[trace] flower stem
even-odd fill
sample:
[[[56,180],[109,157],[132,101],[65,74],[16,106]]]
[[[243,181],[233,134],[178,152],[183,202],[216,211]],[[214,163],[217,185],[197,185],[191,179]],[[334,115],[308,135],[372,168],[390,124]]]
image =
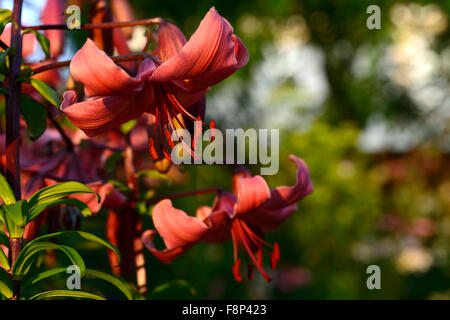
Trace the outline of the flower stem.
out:
[[[11,238],[9,239],[10,247],[10,252],[11,266],[13,265],[19,255],[22,248],[23,241],[22,238]],[[19,298],[20,288],[20,284],[17,280],[13,280],[13,296],[10,300],[18,300]]]
[[[17,23],[12,25],[11,32],[11,47],[15,48],[15,55],[11,57],[8,79],[8,88],[9,93],[6,97],[6,178],[14,193],[16,200],[21,200],[20,169],[19,145],[20,141],[20,111],[21,83],[17,81],[21,67],[22,53],[21,15],[22,9],[22,0],[14,0],[14,5],[12,15],[12,19]],[[13,266],[20,252],[22,245],[22,238],[10,238],[10,254],[11,266]],[[13,290],[13,295],[12,300],[19,300],[20,284],[14,281]]]
[[[152,58],[149,54],[143,53],[134,53],[136,54],[132,54],[120,56],[116,56],[110,57],[113,61],[117,63],[130,61],[134,61],[143,60],[147,58]],[[65,60],[67,61],[63,61],[54,63],[50,63],[33,69],[33,73],[35,74],[53,69],[63,67],[69,66],[71,61],[72,60]]]
[[[81,25],[80,29],[101,29],[120,28],[136,26],[141,25],[145,25],[158,24],[163,23],[164,19],[158,17],[156,18],[152,18],[148,19],[131,21],[121,22],[116,22],[94,23],[90,23]],[[57,29],[70,30],[66,24],[49,24],[45,25],[41,25],[23,27],[26,29],[39,30],[48,30]]]

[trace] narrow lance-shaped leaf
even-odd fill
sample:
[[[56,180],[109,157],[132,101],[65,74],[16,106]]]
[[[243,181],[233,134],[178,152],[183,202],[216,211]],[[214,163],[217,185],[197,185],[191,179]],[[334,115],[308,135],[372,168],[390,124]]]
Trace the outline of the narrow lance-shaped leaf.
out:
[[[18,238],[22,237],[27,220],[27,213],[28,213],[26,200],[19,200],[18,202],[8,205],[4,205],[0,206],[0,214],[2,222],[5,224],[10,236],[14,238]]]
[[[48,39],[41,33],[35,30],[31,29],[25,29],[24,31],[23,29],[23,34],[32,33],[35,35],[37,40],[43,51],[45,55],[45,59],[48,60],[50,57],[50,43]]]
[[[79,209],[81,213],[84,217],[90,216],[93,214],[92,213],[88,206],[80,200],[71,198],[65,198],[67,199],[62,199],[56,200],[52,202],[43,204],[33,207],[33,211],[29,212],[28,221],[30,221],[34,219],[47,208],[64,204],[74,205]]]
[[[10,268],[9,262],[7,257],[3,250],[0,247],[0,262],[1,266],[6,270],[9,270]]]
[[[125,281],[115,276],[104,273],[96,270],[86,269],[86,279],[99,279],[108,282],[113,285],[123,293],[128,300],[133,300],[133,294],[132,290]],[[67,268],[62,267],[60,268],[54,268],[34,275],[21,283],[22,288],[24,288],[35,285],[37,282],[41,281],[58,274],[67,274]]]
[[[12,281],[10,275],[2,268],[0,268],[0,293],[4,296],[9,299],[13,296],[12,283]]]
[[[63,231],[54,233],[51,234],[43,235],[31,241],[28,245],[44,241],[47,241],[54,238],[60,239],[63,238],[80,238],[84,240],[91,241],[101,245],[115,252],[118,255],[119,265],[121,260],[121,256],[119,250],[113,245],[107,241],[100,238],[90,233],[82,231]]]
[[[86,277],[92,279],[101,279],[110,283],[120,290],[126,297],[128,300],[132,300],[133,296],[130,287],[122,280],[115,276],[104,273],[100,271],[87,269],[86,272]]]
[[[29,217],[34,217],[42,211],[45,206],[72,194],[87,193],[92,193],[97,195],[98,201],[100,201],[100,196],[91,189],[83,184],[78,182],[63,182],[50,186],[46,187],[37,191],[29,198],[28,203],[28,207]]]
[[[0,231],[0,243],[7,247],[9,247],[9,237],[2,231]]]
[[[22,95],[21,100],[21,111],[24,119],[27,124],[28,133],[33,141],[38,138],[45,132],[47,126],[47,113],[39,103],[30,97],[26,95]]]
[[[7,49],[0,53],[0,74],[7,75],[8,75],[9,71],[8,64],[8,54],[9,48],[7,48]]]
[[[48,101],[53,105],[58,108],[59,108],[60,102],[59,97],[56,91],[49,86],[44,82],[38,79],[32,78],[30,80],[30,84]]]
[[[7,181],[4,176],[0,173],[0,197],[6,205],[12,204],[16,202],[16,200],[13,192]]]
[[[77,265],[80,269],[81,274],[82,278],[85,274],[85,266],[84,261],[78,252],[74,249],[68,246],[60,245],[50,242],[40,242],[36,243],[32,241],[26,245],[21,252],[12,268],[13,279],[22,280],[27,274],[29,269],[35,262],[35,260],[39,255],[47,250],[51,249],[60,251],[66,255],[69,259],[73,265]]]
[[[12,13],[10,10],[6,9],[0,9],[0,34],[2,34],[7,23],[11,22],[12,20]]]
[[[68,272],[66,267],[61,267],[59,268],[54,268],[41,272],[30,277],[27,277],[27,279],[21,283],[21,287],[24,288],[34,285],[38,282],[42,280],[46,279],[57,274],[64,273]]]
[[[52,290],[54,291],[49,291],[41,293],[39,293],[31,297],[30,300],[43,300],[47,299],[64,298],[79,298],[83,299],[100,300],[106,300],[106,299],[97,295],[90,293],[82,291],[70,290]]]

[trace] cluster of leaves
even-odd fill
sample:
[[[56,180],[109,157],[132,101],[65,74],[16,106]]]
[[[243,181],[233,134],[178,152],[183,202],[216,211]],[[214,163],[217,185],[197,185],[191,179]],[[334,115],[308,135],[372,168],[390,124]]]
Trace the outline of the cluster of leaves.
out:
[[[13,294],[13,281],[20,281],[22,290],[37,283],[37,282],[58,274],[65,273],[67,269],[63,267],[55,268],[38,273],[34,267],[40,255],[49,250],[59,251],[67,257],[71,264],[79,267],[81,277],[102,279],[116,286],[124,295],[128,299],[132,299],[133,295],[129,286],[121,279],[99,271],[87,269],[83,259],[76,249],[70,246],[51,242],[55,239],[79,239],[94,242],[116,253],[120,259],[120,253],[117,248],[108,242],[92,234],[81,231],[64,231],[44,235],[32,240],[24,246],[13,265],[11,266],[3,250],[0,250],[0,290],[1,297],[10,299]],[[0,230],[0,243],[8,248],[10,244],[10,239],[21,238],[26,225],[39,216],[45,209],[63,204],[76,205],[84,215],[90,214],[89,208],[82,202],[76,199],[65,198],[71,194],[88,193],[95,193],[100,201],[100,196],[86,186],[78,182],[63,182],[38,190],[27,200],[16,201],[12,190],[4,177],[0,174],[0,197],[4,204],[0,206],[0,227],[5,227],[10,237]],[[104,298],[88,292],[67,290],[53,290],[39,293],[27,298],[32,299],[51,299],[63,297],[98,299]]]

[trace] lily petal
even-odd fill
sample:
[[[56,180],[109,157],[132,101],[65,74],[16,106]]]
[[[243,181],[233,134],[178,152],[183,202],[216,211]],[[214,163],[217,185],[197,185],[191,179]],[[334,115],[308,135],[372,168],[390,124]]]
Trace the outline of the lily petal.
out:
[[[70,67],[70,71],[75,80],[82,82],[84,85],[86,96],[105,96],[121,94],[123,95],[125,91],[132,91],[140,86],[141,82],[130,76],[122,69],[115,64],[103,51],[98,48],[92,40],[88,38],[86,42],[80,50],[76,53],[71,62]]]
[[[265,180],[260,176],[254,176],[256,177],[241,178],[239,182],[239,186],[237,192],[237,201],[234,207],[234,213],[235,215],[247,213],[253,211],[259,207],[264,203],[270,198],[271,194],[270,190]]]
[[[34,52],[35,49],[37,44],[36,36],[32,33],[25,33],[27,34],[23,35],[22,54],[24,57]],[[4,42],[7,46],[10,46],[11,38],[11,23],[8,23],[4,29],[0,37],[0,40]]]
[[[44,25],[51,24],[64,24],[64,0],[47,0],[46,5],[43,11],[42,17],[42,21]],[[50,43],[50,51],[52,58],[58,55],[62,52],[64,39],[64,30],[45,30],[44,32]]]
[[[190,217],[184,212],[173,207],[171,200],[165,199],[156,204],[153,210],[152,216],[155,227],[163,239],[168,249],[193,245],[201,239],[208,228],[202,221],[194,217]]]
[[[185,45],[180,53],[174,56],[162,64],[153,74],[150,80],[158,82],[165,82],[173,80],[186,80],[194,85],[208,87],[221,81],[230,75],[236,70],[247,63],[248,59],[247,49],[237,37],[232,35],[233,29],[229,22],[220,16],[214,8],[211,8],[202,21],[196,31]]]
[[[270,231],[275,229],[294,212],[298,209],[295,203],[302,199],[313,191],[313,186],[309,174],[308,168],[305,162],[300,158],[290,154],[289,159],[297,165],[297,183],[293,186],[281,186],[271,190],[271,195],[269,200],[251,214],[246,216],[246,220],[259,226],[264,231]]]
[[[203,242],[212,243],[223,242],[229,240],[231,237],[231,220],[227,211],[223,210],[219,211],[215,211],[211,212],[207,219],[208,225],[210,226],[208,230],[205,234],[202,240]]]
[[[262,231],[266,232],[268,231],[272,231],[276,229],[287,219],[295,212],[299,209],[296,204],[293,204],[288,206],[281,208],[277,210],[266,210],[260,209],[254,214],[247,215],[245,219],[248,222],[259,227]]]
[[[223,211],[223,210],[227,212],[230,218],[232,218],[234,214],[234,209],[237,199],[235,195],[225,191],[221,191],[223,192],[219,192],[219,193],[215,199],[212,207],[212,211]]]
[[[177,247],[170,249],[166,249],[159,251],[155,246],[153,240],[156,235],[156,231],[152,230],[146,230],[142,235],[142,239],[143,243],[148,250],[160,261],[167,264],[171,263],[178,257],[188,250],[190,248],[184,247]]]
[[[296,164],[297,168],[296,176],[298,180],[294,186],[280,186],[272,190],[270,200],[265,203],[260,209],[267,210],[277,210],[279,209],[295,203],[313,192],[313,186],[312,182],[310,178],[309,170],[307,164],[300,158],[290,154],[289,159]]]
[[[174,56],[180,52],[186,42],[186,38],[182,32],[175,24],[165,21],[160,24],[158,32],[158,46],[157,51],[160,59],[164,61]]]
[[[92,99],[74,104],[70,104],[74,98],[73,92],[69,91],[64,94],[61,109],[69,118],[73,124],[85,132],[88,136],[92,137],[107,130],[118,126],[141,115],[145,110],[145,105],[139,95],[131,96],[124,95],[122,96],[109,96]]]

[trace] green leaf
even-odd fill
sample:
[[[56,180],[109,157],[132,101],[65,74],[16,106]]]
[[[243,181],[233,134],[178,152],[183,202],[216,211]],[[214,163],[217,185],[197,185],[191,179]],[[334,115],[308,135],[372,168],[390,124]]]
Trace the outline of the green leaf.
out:
[[[10,276],[4,269],[0,267],[0,293],[4,296],[9,299],[13,296],[12,281]]]
[[[15,203],[8,205],[4,205],[0,206],[0,213],[1,219],[5,225],[11,237],[15,238],[19,238],[23,236],[24,229],[27,222],[27,204],[26,200],[20,200]]]
[[[0,174],[0,197],[6,205],[9,205],[15,203],[16,201],[14,194],[12,190],[7,181],[1,173]]]
[[[3,33],[6,24],[12,21],[12,13],[10,10],[6,9],[0,9],[0,34]]]
[[[175,297],[179,299],[192,299],[196,295],[196,291],[186,280],[177,279],[157,287],[152,291],[150,295],[150,299],[158,299],[163,300],[168,299],[172,299]]]
[[[66,273],[68,268],[62,267],[58,268],[53,268],[40,273],[34,275],[30,277],[27,277],[27,279],[21,283],[21,288],[25,288],[29,286],[34,285],[38,282],[45,279],[57,274],[62,273]]]
[[[168,176],[159,172],[156,170],[142,170],[138,172],[137,171],[136,176],[139,178],[143,178],[143,177],[147,178],[156,179],[160,179],[169,180]]]
[[[86,269],[86,278],[91,279],[100,279],[109,282],[122,292],[128,300],[133,300],[133,292],[126,282],[116,276],[110,275],[100,271],[88,269]],[[40,273],[33,276],[22,282],[21,286],[24,288],[34,285],[38,282],[45,279],[57,274],[66,273],[67,268],[62,267],[60,268],[54,268]]]
[[[28,205],[29,217],[34,217],[44,210],[47,205],[52,203],[65,197],[72,194],[89,193],[96,194],[99,202],[101,199],[99,195],[91,189],[83,184],[78,182],[63,182],[50,186],[46,187],[37,191],[30,197],[28,201]]]
[[[23,65],[19,73],[19,75],[17,81],[19,81],[24,82],[29,84],[30,83],[30,79],[33,74],[34,71],[30,67]]]
[[[43,109],[39,103],[30,97],[26,95],[21,95],[21,110],[23,117],[27,124],[27,130],[32,140],[39,138],[45,131],[47,127],[47,113],[45,109]]]
[[[81,276],[84,277],[86,268],[85,267],[84,261],[78,252],[74,249],[68,246],[60,245],[50,242],[40,242],[36,243],[35,239],[26,245],[22,250],[12,268],[12,272],[14,279],[21,280],[25,278],[30,268],[33,264],[38,256],[42,253],[49,249],[58,250],[65,254],[69,259],[73,265],[76,265],[80,268]]]
[[[1,52],[0,55],[0,74],[7,75],[9,74],[9,70],[8,65],[9,59],[8,54],[9,48],[7,48],[7,49]]]
[[[5,96],[8,95],[9,95],[9,93],[8,89],[4,88],[5,87],[0,87],[0,94]]]
[[[45,55],[45,60],[48,60],[50,57],[50,43],[48,39],[41,33],[35,30],[31,29],[25,29],[24,31],[23,29],[23,34],[29,33],[33,33],[36,37],[37,40],[43,51]]]
[[[68,199],[62,199],[56,200],[52,202],[39,205],[35,207],[34,207],[33,211],[29,213],[28,220],[28,222],[34,219],[47,208],[64,204],[74,205],[80,210],[81,214],[85,217],[91,216],[93,214],[92,213],[88,206],[80,200],[71,198],[66,198]]]
[[[41,293],[39,293],[31,297],[30,300],[43,300],[47,299],[64,298],[79,298],[83,299],[102,300],[106,300],[106,299],[97,295],[90,293],[82,291],[70,290],[52,290],[54,291],[49,291]]]
[[[7,270],[11,269],[10,268],[9,262],[7,257],[3,250],[0,247],[0,263],[3,267],[4,268]]]
[[[60,102],[59,97],[56,91],[49,86],[44,82],[38,79],[32,78],[30,80],[30,84],[48,101],[53,105],[58,108],[59,108]]]
[[[126,134],[130,132],[133,128],[137,122],[137,120],[135,119],[133,119],[121,125],[121,127],[120,127],[123,134]]]
[[[7,235],[2,231],[0,231],[0,243],[7,247],[9,247],[9,239]]]
[[[80,238],[84,240],[91,241],[101,245],[115,252],[118,257],[119,263],[120,265],[121,257],[119,250],[113,245],[107,241],[100,238],[90,233],[82,231],[62,231],[54,233],[51,234],[43,235],[31,241],[28,245],[39,242],[49,240],[53,238],[59,238],[57,239],[66,238]]]
[[[12,14],[11,10],[5,9],[0,9],[0,22],[4,22],[6,20],[11,19],[12,15]]]
[[[86,272],[86,277],[91,279],[95,279],[96,278],[101,279],[110,283],[120,290],[126,297],[129,301],[133,299],[133,295],[131,290],[129,286],[124,281],[119,278],[115,276],[104,273],[100,271],[87,269]]]

